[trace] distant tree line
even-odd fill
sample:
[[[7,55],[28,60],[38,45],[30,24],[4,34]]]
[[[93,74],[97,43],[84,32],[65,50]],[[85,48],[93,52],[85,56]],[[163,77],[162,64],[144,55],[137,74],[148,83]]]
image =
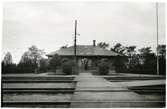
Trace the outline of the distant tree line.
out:
[[[121,56],[119,57],[114,61],[113,65],[115,68],[116,72],[123,73],[132,73],[155,74],[157,73],[157,56],[151,49],[151,47],[147,47],[141,48],[137,50],[136,51],[136,46],[123,46],[122,44],[118,43],[111,48],[110,49],[110,50],[115,52],[121,55]],[[165,75],[166,73],[166,45],[160,45],[156,48],[158,49],[159,65],[159,70],[160,74]],[[101,42],[96,45],[98,46],[105,49],[109,47],[109,44],[105,42]],[[108,65],[107,63],[106,65]]]
[[[19,63],[17,64],[13,63],[12,58],[12,56],[10,52],[7,53],[4,58],[2,62],[2,73],[39,73],[49,71],[49,70],[56,73],[57,70],[61,68],[63,73],[66,74],[72,74],[73,71],[75,73],[73,68],[74,66],[74,62],[70,60],[61,58],[58,54],[54,55],[51,59],[45,59],[44,56],[45,53],[44,50],[39,49],[35,46],[34,45],[29,48],[28,47],[28,51],[24,52]]]
[[[23,54],[19,63],[17,64],[13,63],[12,56],[10,52],[7,53],[4,58],[2,62],[2,73],[36,73],[45,72],[49,70],[56,72],[58,70],[56,69],[61,69],[64,74],[69,74],[76,73],[75,69],[74,62],[68,59],[64,58],[63,58],[58,55],[57,54],[50,59],[49,60],[44,58],[45,53],[44,50],[39,49],[35,46],[33,45],[25,52]],[[152,74],[156,74],[157,70],[157,56],[151,49],[151,47],[147,47],[141,48],[137,50],[135,46],[123,46],[122,44],[118,43],[113,46],[110,50],[115,52],[119,54],[120,56],[114,61],[113,65],[115,69],[116,72],[123,73],[135,73]],[[159,73],[165,75],[166,73],[166,45],[159,45],[157,49],[158,49],[159,65]],[[98,62],[99,72],[102,72],[102,74],[108,74],[109,67],[110,67],[107,60],[103,59],[99,61]],[[105,42],[101,42],[96,45],[104,49],[109,48],[109,44]],[[61,48],[65,48],[67,47],[63,47]]]
[[[40,49],[39,49],[35,46],[34,45],[29,48],[28,47],[28,51],[24,52],[19,63],[17,64],[13,63],[12,60],[12,56],[10,52],[8,52],[5,56],[3,61],[2,62],[2,73],[31,73],[35,72],[33,73],[43,72],[47,71],[47,59],[45,59],[43,58],[44,54],[44,51]]]

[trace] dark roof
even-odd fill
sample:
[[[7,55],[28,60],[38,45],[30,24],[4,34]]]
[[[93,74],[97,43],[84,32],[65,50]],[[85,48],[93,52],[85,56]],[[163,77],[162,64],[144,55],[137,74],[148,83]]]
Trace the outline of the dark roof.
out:
[[[119,56],[119,54],[114,52],[115,51],[112,51],[98,47],[99,46],[85,45],[77,45],[76,54],[78,56]],[[54,52],[52,52],[46,55],[48,56],[52,56],[56,54],[60,55],[61,56],[73,56],[74,54],[74,46],[69,46],[71,47],[63,48],[62,48]]]

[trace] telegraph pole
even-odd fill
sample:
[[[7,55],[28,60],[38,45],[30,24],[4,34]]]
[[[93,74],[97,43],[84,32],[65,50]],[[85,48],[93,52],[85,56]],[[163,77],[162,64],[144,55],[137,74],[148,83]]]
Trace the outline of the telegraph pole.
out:
[[[157,35],[156,33],[157,41],[157,50],[156,48],[157,54],[157,75],[159,75],[159,62],[158,49],[158,39],[159,41],[158,36],[158,30],[159,32],[158,27],[158,3],[156,3],[156,26],[157,32],[156,30]]]
[[[76,45],[77,47],[76,42],[77,30],[77,20],[75,20],[75,32],[74,45],[74,61],[76,66],[77,66],[77,62],[76,51]]]

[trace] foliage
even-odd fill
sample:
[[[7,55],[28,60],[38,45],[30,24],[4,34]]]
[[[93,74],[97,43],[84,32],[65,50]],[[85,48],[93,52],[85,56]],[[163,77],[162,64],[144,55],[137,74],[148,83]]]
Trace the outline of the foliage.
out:
[[[5,73],[30,73],[35,72],[33,71],[39,67],[39,66],[36,64],[40,62],[41,59],[42,61],[44,53],[43,50],[38,49],[37,47],[33,45],[34,46],[32,46],[27,50],[29,51],[24,52],[24,53],[21,58],[20,63],[19,61],[18,65],[11,63],[12,61],[12,57],[10,53],[7,54],[7,56],[5,56],[5,62],[3,61],[2,64],[2,72]],[[9,63],[7,65],[4,63]],[[7,59],[9,61],[7,62],[6,61]]]
[[[19,63],[25,63],[29,61],[32,61],[33,62],[31,58],[30,57],[29,52],[26,51],[26,53],[25,51],[21,57],[21,59]]]
[[[159,59],[159,70],[160,74],[161,74],[165,75],[166,73],[166,59],[161,57]]]
[[[125,47],[123,46],[119,43],[117,43],[117,45],[116,43],[112,49],[111,47],[111,51],[113,51],[122,55],[124,55]]]
[[[105,42],[100,42],[96,45],[99,46],[101,48],[105,49],[109,47],[109,44]]]
[[[109,68],[108,63],[106,59],[102,59],[99,64],[98,67],[99,71],[98,71],[100,75],[107,75],[109,72]]]
[[[41,60],[43,59],[44,51],[40,49],[39,49],[34,45],[33,45],[27,49],[29,50],[25,52],[24,53],[22,56],[20,61],[18,65],[18,69],[23,72],[29,73],[30,71],[31,73],[34,72],[36,73],[39,72],[39,66],[40,60]]]
[[[121,72],[122,69],[126,69],[128,67],[126,65],[128,58],[124,56],[122,57],[123,56],[119,57],[118,57],[114,60],[113,65],[114,66],[115,66],[116,73],[117,72]]]
[[[152,52],[151,47],[144,47],[146,48],[142,48],[137,51],[139,51],[141,56],[147,56],[151,54]]]
[[[7,52],[2,62],[1,63],[2,67],[1,71],[2,69],[2,73],[15,73],[16,69],[16,63],[15,65],[12,61],[12,56],[10,52]]]
[[[116,73],[117,72],[121,72],[121,69],[125,69],[127,66],[127,64],[126,64],[128,61],[128,57],[125,55],[126,47],[119,43],[117,43],[113,46],[114,47],[110,49],[110,50],[115,52],[119,54],[120,55],[122,56],[116,57],[116,58],[113,62],[113,66],[115,66]]]
[[[155,72],[156,70],[156,57],[154,53],[152,52],[151,47],[145,47],[140,49],[139,50],[140,60],[144,61],[143,62],[142,66],[144,70],[145,69],[154,69]]]
[[[158,51],[158,55],[161,57],[165,58],[166,54],[166,45],[158,45],[158,49],[157,47]]]
[[[57,54],[55,54],[51,59],[49,62],[49,64],[52,70],[53,68],[56,72],[57,67],[61,65],[62,61],[60,56]]]
[[[6,64],[3,62],[1,62],[2,68],[1,70],[3,74],[6,73],[15,73],[15,72],[17,69],[16,64],[10,63],[12,64]]]
[[[3,60],[3,62],[5,65],[12,64],[13,60],[12,62],[12,56],[10,52],[7,52]]]
[[[62,69],[63,73],[67,75],[73,74],[72,73],[72,69],[74,65],[74,62],[70,60],[66,59],[63,61]]]
[[[161,74],[165,75],[166,73],[166,45],[159,45],[158,48],[159,64],[159,70],[160,74]]]
[[[151,47],[146,47],[139,49],[137,54],[136,47],[137,46],[123,46],[119,43],[118,43],[110,50],[116,51],[114,52],[120,53],[124,57],[126,58],[117,58],[113,65],[115,66],[115,70],[120,73],[120,72],[129,73],[137,73],[152,74],[156,74],[156,58],[155,53],[152,52]],[[160,66],[160,67],[165,65],[166,60],[162,62],[162,60],[161,59]],[[161,54],[165,54],[165,49],[163,49],[161,52]],[[165,68],[166,67],[164,67],[160,70],[164,69],[163,70],[164,73]],[[165,48],[164,45],[162,48]]]
[[[114,61],[114,65],[117,71],[119,71],[119,69],[124,68],[132,68],[137,65],[138,65],[139,59],[139,55],[136,54],[136,46],[123,46],[122,44],[119,43],[115,44],[113,48],[110,49],[121,55],[122,56],[116,59],[118,60]]]
[[[48,70],[49,64],[48,59],[41,59],[40,62],[40,67],[39,68],[40,72],[46,72]]]
[[[141,60],[143,61],[143,64],[147,64],[148,62],[148,60],[149,62],[151,58],[155,57],[155,54],[152,52],[151,47],[145,47],[138,50],[139,51],[140,59]]]
[[[35,63],[39,62],[43,57],[44,53],[45,55],[44,50],[39,49],[34,45],[32,45],[28,50],[29,56],[33,61]]]
[[[26,57],[24,57],[25,53],[24,53],[20,62],[17,66],[17,72],[20,73],[30,73],[34,72],[36,66],[30,58]]]
[[[18,65],[18,71],[21,72],[26,73],[35,72],[36,74],[37,70],[39,73],[39,66],[40,60],[41,60],[43,59],[44,51],[40,49],[39,49],[34,45],[33,45],[27,49],[29,50],[25,52],[24,53],[22,56],[20,61]]]
[[[136,49],[135,51],[136,47],[137,46],[129,46],[125,47],[125,54],[128,58],[127,66],[128,68],[132,68],[138,64],[138,55],[136,53]]]
[[[129,57],[133,56],[136,52],[135,48],[136,50],[136,46],[132,45],[134,46],[129,46],[125,47],[125,55],[129,56]]]

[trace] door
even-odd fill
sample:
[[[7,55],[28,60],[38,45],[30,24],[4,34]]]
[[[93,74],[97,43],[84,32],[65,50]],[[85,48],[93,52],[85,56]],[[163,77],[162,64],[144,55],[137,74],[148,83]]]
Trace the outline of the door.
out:
[[[89,64],[89,60],[87,58],[83,58],[82,60],[81,58],[81,65],[83,70],[88,70]]]

